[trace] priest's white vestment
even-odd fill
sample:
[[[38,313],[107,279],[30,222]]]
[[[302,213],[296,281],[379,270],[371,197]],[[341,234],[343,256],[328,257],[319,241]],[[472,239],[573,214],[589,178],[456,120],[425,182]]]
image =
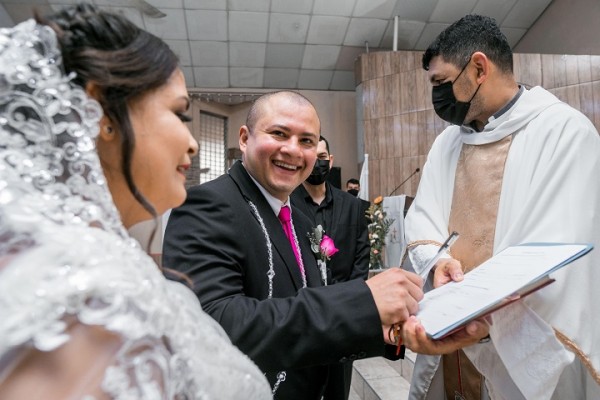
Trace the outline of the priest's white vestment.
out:
[[[443,242],[448,235],[448,226],[454,187],[454,174],[463,143],[474,145],[493,143],[509,135],[513,136],[504,171],[493,246],[494,255],[509,246],[527,242],[577,242],[593,244],[596,249],[586,256],[552,275],[556,282],[518,302],[492,314],[491,342],[468,347],[464,351],[486,379],[486,384],[491,399],[519,399],[600,398],[600,296],[596,287],[600,282],[600,136],[591,122],[582,114],[539,86],[524,92],[510,109],[497,118],[491,117],[481,133],[466,126],[449,126],[438,137],[430,150],[416,197],[406,219],[406,237],[408,245],[418,241]],[[439,357],[419,356],[412,383],[410,399],[428,398],[426,394],[439,363]],[[439,247],[427,243],[409,250],[410,268],[423,275],[427,275],[423,268]]]

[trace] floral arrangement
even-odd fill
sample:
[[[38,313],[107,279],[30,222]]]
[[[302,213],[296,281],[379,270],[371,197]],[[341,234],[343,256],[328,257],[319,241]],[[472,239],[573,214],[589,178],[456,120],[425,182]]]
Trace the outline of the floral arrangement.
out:
[[[326,263],[333,255],[339,251],[335,246],[333,240],[328,236],[324,234],[325,232],[322,226],[318,225],[308,236],[311,244],[311,249],[315,255],[321,274],[321,278],[325,286],[327,285],[327,278]]]
[[[370,245],[370,250],[369,269],[377,269],[384,268],[383,255],[383,248],[385,244],[385,239],[390,227],[395,220],[391,218],[387,218],[386,212],[383,209],[383,197],[379,195],[373,202],[366,211],[366,215],[369,221],[368,226],[368,233]]]

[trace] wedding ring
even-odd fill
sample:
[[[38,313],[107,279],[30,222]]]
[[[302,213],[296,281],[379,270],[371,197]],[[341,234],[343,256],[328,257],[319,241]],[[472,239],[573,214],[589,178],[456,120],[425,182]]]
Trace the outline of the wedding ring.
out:
[[[479,343],[484,344],[482,343],[486,343],[492,340],[491,339],[491,338],[489,334],[488,335],[484,337],[479,340]]]
[[[390,341],[391,342],[392,342],[396,345],[398,344],[401,337],[401,325],[399,324],[393,324],[390,328],[388,332],[388,337]]]

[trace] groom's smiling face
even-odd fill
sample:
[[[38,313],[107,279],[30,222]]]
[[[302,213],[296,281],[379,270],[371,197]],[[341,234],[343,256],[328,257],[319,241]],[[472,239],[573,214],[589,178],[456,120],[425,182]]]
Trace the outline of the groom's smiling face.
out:
[[[272,96],[265,101],[260,110],[260,114],[252,130],[245,126],[240,129],[240,148],[244,155],[243,160],[247,171],[272,195],[282,201],[286,201],[290,193],[306,179],[310,174],[317,158],[317,145],[319,138],[320,122],[315,109],[311,104],[303,99],[297,98],[288,93],[281,93]]]

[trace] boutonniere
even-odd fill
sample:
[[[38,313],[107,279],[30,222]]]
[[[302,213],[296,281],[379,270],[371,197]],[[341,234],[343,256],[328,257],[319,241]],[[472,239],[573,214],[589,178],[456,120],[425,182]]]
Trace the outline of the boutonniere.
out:
[[[326,263],[333,255],[339,251],[335,246],[333,239],[326,235],[322,226],[318,225],[312,232],[308,233],[311,245],[311,249],[315,255],[321,273],[321,277],[325,286],[327,285]]]

